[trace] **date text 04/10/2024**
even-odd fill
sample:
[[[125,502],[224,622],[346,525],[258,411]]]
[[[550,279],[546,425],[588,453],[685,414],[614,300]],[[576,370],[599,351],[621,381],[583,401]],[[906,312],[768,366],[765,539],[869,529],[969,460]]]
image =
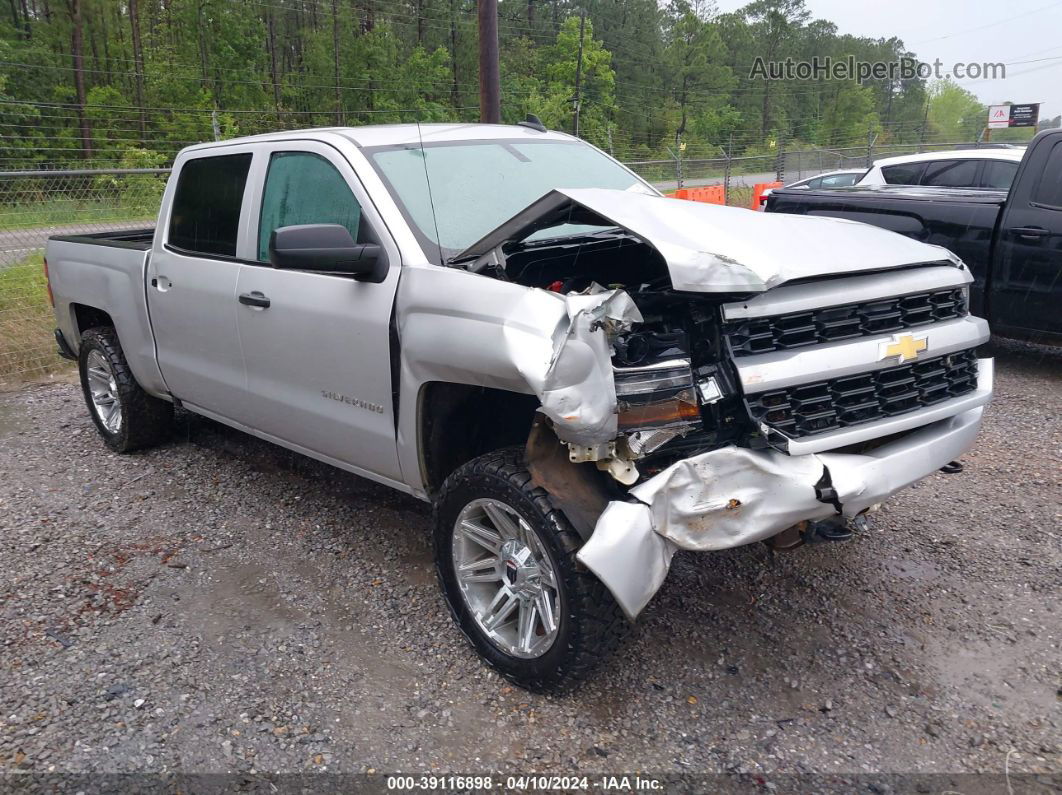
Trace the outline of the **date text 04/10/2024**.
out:
[[[484,792],[494,790],[523,792],[578,791],[594,790],[604,792],[643,791],[647,792],[664,790],[664,782],[659,779],[637,775],[607,775],[596,778],[585,776],[554,776],[538,774],[512,775],[496,778],[488,775],[406,776],[401,775],[389,776],[386,781],[387,790],[394,792],[433,791],[443,792],[452,790]]]

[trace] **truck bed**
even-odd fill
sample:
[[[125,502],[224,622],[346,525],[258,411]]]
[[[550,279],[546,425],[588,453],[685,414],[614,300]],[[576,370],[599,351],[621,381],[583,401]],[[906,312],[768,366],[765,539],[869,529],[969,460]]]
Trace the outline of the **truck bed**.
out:
[[[102,322],[113,324],[119,334],[129,366],[140,384],[162,383],[154,357],[154,340],[147,312],[146,295],[146,266],[152,244],[153,229],[145,228],[50,237],[46,246],[46,256],[58,327],[67,348],[74,353],[78,353],[82,332],[101,321],[100,313],[106,316]],[[86,312],[83,307],[91,307],[92,311]]]
[[[154,233],[154,227],[126,230],[119,230],[73,235],[61,235],[51,236],[49,240],[139,250],[149,250],[152,244]]]

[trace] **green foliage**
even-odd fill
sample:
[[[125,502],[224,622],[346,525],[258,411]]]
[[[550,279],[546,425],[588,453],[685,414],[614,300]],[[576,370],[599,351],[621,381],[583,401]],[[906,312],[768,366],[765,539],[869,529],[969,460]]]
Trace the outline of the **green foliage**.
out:
[[[727,52],[717,26],[702,16],[701,12],[687,0],[673,0],[667,9],[664,53],[665,79],[673,86],[671,98],[677,109],[676,139],[684,138],[689,128],[690,116],[697,117],[700,122],[697,126],[702,135],[710,132],[723,133],[727,126],[727,119],[737,119],[736,115],[728,104],[728,91],[735,83],[731,68],[725,64]],[[721,142],[709,138],[703,142],[710,146]]]
[[[167,163],[181,147],[196,142],[285,128],[382,122],[473,120],[478,117],[477,5],[471,0],[271,0],[255,4],[234,0],[137,0],[138,36],[134,37],[130,0],[67,0],[48,4],[14,2],[0,27],[0,169],[120,164],[132,157]],[[573,131],[576,73],[580,74],[579,134],[625,159],[663,158],[680,143],[689,157],[716,157],[726,148],[738,155],[799,141],[822,148],[864,146],[868,137],[889,144],[976,137],[984,108],[955,84],[934,86],[931,98],[922,79],[766,81],[749,75],[753,59],[806,61],[813,56],[891,62],[909,53],[899,39],[867,39],[840,34],[830,21],[812,19],[804,0],[757,0],[732,13],[719,14],[711,0],[593,0],[500,0],[499,26],[504,120],[512,122],[534,112],[553,128]],[[82,92],[75,83],[74,9],[80,5]],[[587,14],[581,38],[579,13]]]
[[[544,77],[543,85],[537,89],[538,96],[531,104],[537,114],[550,127],[574,130],[574,94],[577,72],[580,67],[580,21],[578,17],[568,17],[562,24],[554,45],[541,49],[536,71]],[[616,110],[615,97],[615,75],[611,67],[612,55],[594,35],[592,20],[586,19],[582,36],[580,85],[581,103],[579,114],[579,135],[598,146],[607,147],[611,119]]]
[[[49,333],[54,326],[53,310],[48,302],[41,254],[35,254],[0,270],[0,384],[13,379],[25,380],[28,375],[38,377],[68,366],[54,354],[54,341]]]
[[[975,140],[987,124],[987,108],[971,93],[948,80],[938,80],[929,86],[928,121],[935,134],[945,141],[954,141]]]

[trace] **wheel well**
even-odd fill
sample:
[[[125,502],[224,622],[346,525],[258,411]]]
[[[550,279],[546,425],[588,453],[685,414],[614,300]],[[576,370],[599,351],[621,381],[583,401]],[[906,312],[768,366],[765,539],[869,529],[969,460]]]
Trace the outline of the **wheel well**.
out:
[[[419,401],[419,434],[422,475],[429,495],[436,493],[447,476],[461,465],[485,453],[507,447],[526,443],[539,403],[536,396],[489,388],[433,381],[422,388]]]
[[[94,307],[75,303],[71,305],[78,335],[91,328],[102,326],[109,326],[114,327],[113,320],[107,312]]]

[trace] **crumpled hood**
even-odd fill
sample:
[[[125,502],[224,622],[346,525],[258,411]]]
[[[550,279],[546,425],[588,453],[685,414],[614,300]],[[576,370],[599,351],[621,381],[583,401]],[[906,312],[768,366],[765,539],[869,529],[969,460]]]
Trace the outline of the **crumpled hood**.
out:
[[[848,220],[757,212],[750,210],[646,195],[638,192],[591,188],[553,190],[454,258],[454,262],[482,257],[508,241],[521,241],[534,232],[569,221],[580,224],[595,223],[623,228],[653,247],[665,259],[674,289],[695,292],[761,292],[789,281],[812,277],[899,268],[916,264],[949,262],[961,267],[959,258],[942,247],[925,244],[880,228]]]

